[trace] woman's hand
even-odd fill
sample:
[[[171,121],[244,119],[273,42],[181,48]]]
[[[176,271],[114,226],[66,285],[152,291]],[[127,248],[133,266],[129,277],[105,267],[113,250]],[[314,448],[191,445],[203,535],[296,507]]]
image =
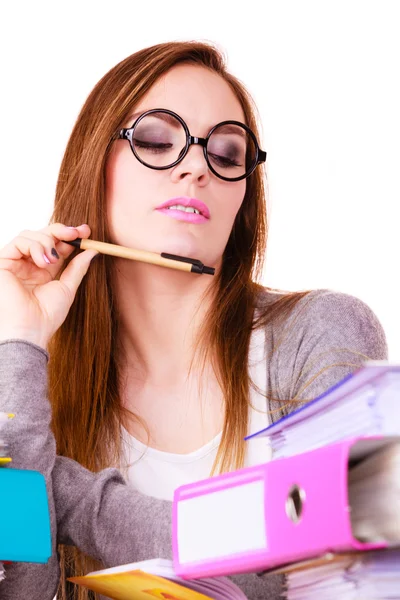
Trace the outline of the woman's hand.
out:
[[[24,339],[46,348],[50,339],[64,321],[73,302],[77,290],[89,267],[90,262],[97,252],[92,250],[86,250],[78,254],[69,264],[62,273],[59,280],[55,279],[62,268],[65,260],[74,251],[74,247],[59,240],[73,240],[77,238],[88,238],[91,232],[88,224],[70,228],[58,222],[38,231],[24,231],[0,250],[0,341],[13,338]]]

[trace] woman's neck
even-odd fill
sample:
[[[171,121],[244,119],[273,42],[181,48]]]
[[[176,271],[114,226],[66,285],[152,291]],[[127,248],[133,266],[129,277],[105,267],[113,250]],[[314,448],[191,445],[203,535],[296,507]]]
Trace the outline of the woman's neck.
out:
[[[186,379],[192,358],[198,333],[211,304],[212,294],[205,295],[213,282],[210,276],[187,273],[150,265],[121,261],[116,265],[114,287],[116,294],[119,323],[119,347],[126,367],[132,375],[143,383],[147,381],[166,386],[179,386]]]

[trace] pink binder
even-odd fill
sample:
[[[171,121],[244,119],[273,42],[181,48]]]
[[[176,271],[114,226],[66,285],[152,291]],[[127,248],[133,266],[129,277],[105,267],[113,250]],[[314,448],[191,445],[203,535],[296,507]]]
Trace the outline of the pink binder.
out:
[[[364,543],[353,537],[349,512],[347,483],[349,460],[361,458],[397,438],[373,437],[357,437],[301,454],[217,476],[176,488],[173,504],[173,555],[175,572],[182,578],[208,577],[248,572],[257,572],[323,555],[328,552],[339,552],[385,548],[388,543]]]

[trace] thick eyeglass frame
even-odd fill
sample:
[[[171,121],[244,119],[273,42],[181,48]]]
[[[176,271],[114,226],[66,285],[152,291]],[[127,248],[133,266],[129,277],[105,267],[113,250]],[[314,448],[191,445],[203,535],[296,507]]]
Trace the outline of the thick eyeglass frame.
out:
[[[187,125],[183,119],[173,111],[166,109],[152,109],[145,112],[137,118],[130,128],[122,128],[117,134],[116,139],[121,139],[128,140],[132,151],[138,161],[147,167],[156,170],[164,170],[172,168],[182,161],[188,152],[190,146],[198,144],[203,147],[203,153],[208,166],[211,172],[219,178],[223,180],[233,182],[241,180],[250,176],[258,165],[266,161],[267,153],[260,149],[255,135],[249,127],[239,121],[231,120],[227,120],[217,124],[210,131],[205,138],[193,136],[190,133]],[[133,139],[135,129],[142,119],[150,114],[162,112],[172,116],[180,122],[186,134],[186,143],[177,160],[166,166],[156,166],[150,165],[142,160],[135,150]],[[232,178],[225,177],[221,175],[214,169],[209,160],[208,156],[207,145],[210,138],[215,129],[223,125],[229,124],[237,125],[244,129],[251,138],[254,143],[256,151],[254,162],[244,174],[238,177]]]

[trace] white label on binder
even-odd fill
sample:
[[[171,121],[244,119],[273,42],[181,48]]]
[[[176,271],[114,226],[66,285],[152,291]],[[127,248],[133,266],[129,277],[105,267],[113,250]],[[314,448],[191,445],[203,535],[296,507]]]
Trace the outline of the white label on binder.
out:
[[[264,507],[264,481],[260,480],[223,489],[193,497],[179,500],[177,508],[177,535],[179,554],[179,563],[184,564],[200,560],[234,555],[239,553],[253,551],[267,548]]]

